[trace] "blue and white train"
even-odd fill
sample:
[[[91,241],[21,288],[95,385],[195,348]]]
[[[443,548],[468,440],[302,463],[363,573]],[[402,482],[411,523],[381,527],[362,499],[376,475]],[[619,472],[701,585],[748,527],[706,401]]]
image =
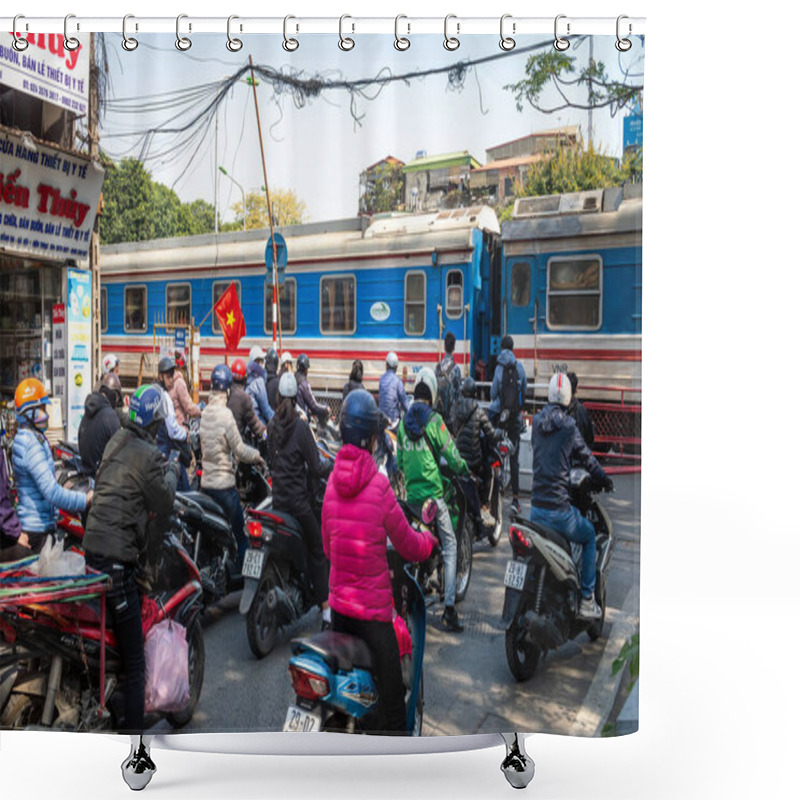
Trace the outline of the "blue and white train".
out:
[[[513,218],[500,227],[492,208],[481,206],[414,215],[396,214],[280,228],[287,244],[288,263],[279,282],[282,350],[309,355],[313,374],[331,376],[331,387],[344,384],[354,359],[361,359],[369,386],[383,373],[385,353],[393,349],[410,372],[439,360],[443,334],[450,329],[457,337],[456,361],[476,377],[490,379],[501,336],[509,332],[529,375],[547,376],[554,367],[567,364],[581,376],[581,383],[640,387],[641,335],[641,195],[636,187],[518,200]],[[212,367],[226,356],[223,338],[211,306],[233,280],[236,285],[248,332],[231,357],[246,356],[252,344],[266,347],[272,343],[272,278],[265,268],[264,251],[269,232],[261,230],[105,246],[101,248],[102,350],[120,356],[123,376],[138,377],[142,353],[152,354],[164,337],[156,322],[200,323],[200,378],[205,385]]]

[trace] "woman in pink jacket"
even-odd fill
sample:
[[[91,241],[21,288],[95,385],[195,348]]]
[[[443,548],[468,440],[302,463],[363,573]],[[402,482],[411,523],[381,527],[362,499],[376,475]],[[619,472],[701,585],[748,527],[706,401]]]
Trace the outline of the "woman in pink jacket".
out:
[[[429,558],[438,541],[428,532],[417,532],[409,525],[385,476],[379,473],[372,456],[380,429],[380,413],[372,395],[364,390],[354,390],[348,394],[341,411],[340,428],[344,444],[337,455],[333,472],[328,481],[322,512],[322,533],[324,550],[331,564],[329,596],[333,630],[362,638],[370,648],[378,691],[378,711],[384,731],[404,732],[406,728],[404,692],[399,651],[393,623],[393,596],[387,560],[387,535],[400,556],[409,561],[418,562]]]

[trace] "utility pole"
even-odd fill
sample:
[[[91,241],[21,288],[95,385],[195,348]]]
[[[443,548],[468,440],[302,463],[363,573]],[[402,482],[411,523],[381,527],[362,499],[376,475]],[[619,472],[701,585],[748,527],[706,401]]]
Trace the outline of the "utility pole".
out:
[[[589,149],[592,150],[593,140],[593,95],[592,76],[594,68],[593,48],[594,36],[589,36],[589,64],[590,70],[588,84],[589,97],[588,126]]]
[[[89,266],[91,275],[92,297],[92,335],[91,358],[92,385],[99,381],[101,374],[101,332],[102,328],[101,307],[99,240],[100,214],[96,215],[91,237],[89,256]],[[89,55],[90,66],[88,116],[89,154],[91,159],[96,160],[99,156],[98,120],[99,116],[99,80],[95,49],[95,35],[90,32]],[[102,205],[102,193],[100,202]]]
[[[219,230],[218,221],[218,137],[218,118],[219,96],[219,88],[217,91],[217,102],[215,106],[215,139],[214,162],[214,233],[218,234]]]

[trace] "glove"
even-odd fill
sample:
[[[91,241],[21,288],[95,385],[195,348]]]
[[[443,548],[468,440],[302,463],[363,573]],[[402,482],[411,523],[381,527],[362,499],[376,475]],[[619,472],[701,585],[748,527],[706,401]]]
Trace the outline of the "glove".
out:
[[[614,491],[614,484],[612,479],[608,476],[606,476],[604,481],[603,486],[604,491],[610,493]]]

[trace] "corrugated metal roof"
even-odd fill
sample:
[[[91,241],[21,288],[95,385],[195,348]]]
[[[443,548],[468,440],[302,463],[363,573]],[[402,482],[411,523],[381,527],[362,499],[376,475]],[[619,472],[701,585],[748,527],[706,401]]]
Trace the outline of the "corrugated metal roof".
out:
[[[553,153],[541,153],[539,154],[497,160],[488,163],[483,166],[473,170],[473,172],[483,172],[491,170],[497,170],[522,166],[549,159],[552,157]]]
[[[480,163],[466,151],[458,151],[460,152],[421,157],[410,162],[403,168],[403,172],[413,172],[459,165],[463,164],[468,165],[474,168],[480,167]]]

